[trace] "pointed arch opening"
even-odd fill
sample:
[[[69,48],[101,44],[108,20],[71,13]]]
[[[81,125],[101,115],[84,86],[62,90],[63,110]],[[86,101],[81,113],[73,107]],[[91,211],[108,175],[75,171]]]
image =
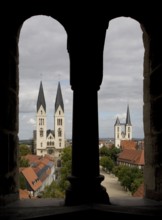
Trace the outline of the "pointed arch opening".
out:
[[[72,92],[70,88],[69,77],[69,61],[67,49],[67,35],[62,25],[56,20],[51,17],[44,16],[34,16],[25,21],[21,29],[19,40],[19,73],[20,77],[19,88],[19,139],[22,144],[27,143],[31,150],[31,155],[25,155],[25,159],[29,162],[28,167],[21,169],[20,166],[21,178],[23,176],[26,183],[26,188],[21,189],[21,179],[20,182],[20,199],[21,197],[21,190],[27,190],[28,194],[33,197],[42,197],[42,194],[47,186],[53,185],[58,190],[56,183],[54,183],[57,170],[57,159],[61,159],[61,149],[65,148],[68,139],[71,139],[72,125]],[[31,178],[38,178],[39,181],[32,183]],[[62,196],[62,192],[52,196],[57,197]],[[56,113],[56,103],[59,110]],[[43,197],[49,197],[49,195],[43,194]],[[62,132],[58,134],[58,129]]]
[[[26,8],[22,5],[18,4],[14,2],[14,9],[10,7],[11,11],[7,9],[2,21],[3,32],[2,37],[2,41],[5,46],[2,49],[2,68],[4,72],[1,82],[1,93],[3,106],[1,108],[1,120],[0,118],[1,131],[2,157],[6,160],[1,160],[1,188],[0,203],[2,206],[1,212],[3,216],[7,217],[6,214],[12,217],[14,213],[19,216],[20,212],[23,214],[24,210],[26,214],[24,217],[29,217],[31,210],[28,206],[26,211],[22,206],[22,202],[18,202],[18,207],[15,203],[8,206],[4,206],[18,199],[18,177],[17,146],[18,140],[17,136],[18,132],[18,92],[19,82],[18,65],[19,61],[18,48],[18,42],[20,26],[25,17],[41,13],[45,14],[48,12],[57,12],[57,15],[70,30],[72,35],[74,34],[74,39],[80,36],[85,38],[89,30],[91,31],[94,37],[94,29],[97,30],[96,22],[99,15],[92,10],[92,13],[84,14],[84,20],[81,11],[79,22],[82,26],[77,29],[81,31],[77,36],[75,30],[77,19],[71,19],[74,14],[78,16],[71,7],[73,13],[69,13],[68,8],[64,5],[66,13],[63,12],[63,4],[61,8],[53,7],[49,4],[38,4],[33,7]],[[146,147],[147,151],[146,154],[147,164],[145,173],[147,177],[145,181],[147,194],[145,198],[151,198],[154,200],[162,200],[162,189],[161,185],[162,175],[161,163],[162,153],[161,149],[162,137],[161,121],[162,116],[161,112],[162,104],[161,75],[162,69],[161,60],[161,39],[162,34],[159,27],[161,26],[161,15],[157,13],[155,15],[151,14],[147,15],[136,15],[133,17],[140,21],[147,33],[144,32],[144,43],[145,47],[144,68],[144,120]],[[118,214],[130,215],[145,214],[148,216],[158,215],[160,211],[159,202],[148,203],[145,199],[143,205],[148,207],[143,209],[136,207],[133,208],[134,212],[126,207],[123,209],[117,206],[113,208],[115,212],[117,210]],[[99,207],[95,205],[89,211],[89,203],[88,205],[88,212],[100,215],[105,213],[101,212],[101,206]],[[127,16],[132,14],[128,7],[126,11],[124,6],[124,4],[120,14],[127,11],[126,17]],[[40,216],[41,214],[49,216],[49,209],[40,213],[36,213]],[[108,16],[117,16],[117,12],[112,9]],[[106,18],[104,10],[99,21]],[[85,24],[87,24],[86,32],[81,33]],[[94,20],[95,21],[92,29],[88,29]],[[52,213],[56,213],[52,204],[51,209]],[[87,205],[82,211],[87,213]],[[110,213],[108,210],[107,214],[110,218]],[[96,142],[98,142],[98,133],[97,135]],[[86,196],[89,192],[89,187],[86,194]],[[153,209],[149,206],[153,204]],[[158,205],[159,209],[154,207]],[[111,215],[117,214],[111,212]],[[86,53],[89,57],[90,53]],[[81,214],[76,212],[73,214]],[[92,18],[95,14],[95,19]],[[97,120],[95,120],[97,125],[98,125]],[[67,213],[66,208],[64,213]],[[126,209],[128,212],[124,213]],[[100,60],[102,62],[102,56]],[[100,69],[102,70],[102,65]]]
[[[142,31],[139,23],[131,18],[120,17],[110,21],[105,40],[104,55],[103,64],[104,62],[103,79],[99,95],[99,117],[100,157],[101,173],[105,174],[105,179],[102,183],[107,189],[109,196],[112,197],[118,195],[131,197],[138,189],[138,186],[132,187],[130,186],[136,183],[130,182],[128,186],[122,184],[128,184],[128,181],[124,182],[126,180],[118,177],[117,171],[121,165],[127,165],[127,168],[137,168],[142,171],[140,175],[139,186],[143,184],[144,148],[143,114],[143,64],[144,50],[142,38]],[[132,153],[136,158],[136,154],[141,154],[142,161],[129,162]]]

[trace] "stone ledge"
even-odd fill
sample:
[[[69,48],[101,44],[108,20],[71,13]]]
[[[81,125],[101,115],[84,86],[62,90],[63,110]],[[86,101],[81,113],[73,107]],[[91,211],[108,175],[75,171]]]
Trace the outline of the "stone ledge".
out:
[[[79,206],[64,206],[64,199],[47,199],[25,200],[17,201],[6,206],[0,208],[0,219],[11,219],[9,220],[16,219],[42,219],[47,218],[51,219],[53,216],[57,219],[65,217],[65,218],[70,217],[90,216],[91,217],[100,217],[104,216],[108,217],[113,216],[115,217],[120,215],[120,217],[133,216],[162,216],[162,202],[158,202],[146,199],[132,198],[127,199],[123,198],[110,198],[111,204],[112,205],[91,204]]]

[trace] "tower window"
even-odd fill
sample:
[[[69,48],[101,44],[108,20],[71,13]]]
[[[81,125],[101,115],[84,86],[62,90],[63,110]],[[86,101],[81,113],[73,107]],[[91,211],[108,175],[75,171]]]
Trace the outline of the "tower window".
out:
[[[62,125],[62,119],[58,119],[58,125]]]
[[[40,132],[40,137],[43,137],[43,129],[41,127]]]
[[[62,136],[62,132],[60,127],[58,130],[58,137],[61,137]]]
[[[39,120],[39,125],[44,125],[44,120],[45,119],[41,118]]]
[[[57,125],[62,125],[62,119],[57,119]]]

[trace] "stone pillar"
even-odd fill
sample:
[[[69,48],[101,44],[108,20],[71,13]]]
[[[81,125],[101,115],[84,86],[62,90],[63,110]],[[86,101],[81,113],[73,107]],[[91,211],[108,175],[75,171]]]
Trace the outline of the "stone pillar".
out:
[[[103,50],[105,35],[105,28],[98,30],[92,28],[82,31],[79,29],[69,37],[69,41],[70,65],[71,83],[73,91],[73,120],[72,143],[72,173],[69,179],[71,184],[66,192],[65,205],[78,205],[88,203],[102,203],[109,204],[109,197],[105,188],[101,184],[105,176],[100,175],[99,168],[99,149],[98,114],[98,92],[102,80]]]
[[[144,122],[145,144],[145,162],[144,173],[145,193],[145,197],[151,199],[158,200],[162,200],[162,139],[162,85],[162,54],[161,56],[162,45],[161,41],[162,35],[159,31],[159,24],[155,21],[152,28],[149,24],[150,29],[146,24],[146,31],[143,27],[143,38],[145,50],[144,63]]]
[[[0,140],[1,150],[0,171],[0,206],[4,205],[13,201],[17,200],[19,196],[18,189],[18,140],[17,136],[18,130],[18,67],[17,69],[18,63],[18,40],[15,33],[11,32],[9,33],[4,31],[4,39],[3,44],[6,45],[4,52],[2,48],[1,67],[3,70],[2,75],[0,82],[0,98],[1,102],[0,115]],[[14,25],[10,23],[9,27],[12,27],[14,30]]]

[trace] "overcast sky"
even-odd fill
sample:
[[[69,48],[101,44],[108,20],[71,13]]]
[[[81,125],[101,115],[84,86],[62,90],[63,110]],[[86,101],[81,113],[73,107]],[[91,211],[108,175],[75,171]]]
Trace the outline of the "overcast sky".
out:
[[[58,82],[60,80],[64,103],[65,115],[65,130],[66,138],[71,138],[72,130],[72,93],[69,82],[69,59],[66,47],[67,37],[66,33],[62,25],[52,18],[45,16],[36,16],[25,21],[20,32],[19,47],[19,67],[20,79],[19,102],[19,139],[26,139],[32,138],[36,120],[36,106],[39,89],[40,81],[42,81],[46,103],[47,123],[47,129],[54,129],[54,107]],[[133,138],[143,138],[143,61],[144,51],[142,39],[142,32],[139,23],[132,19],[123,17],[112,20],[109,25],[106,36],[104,52],[104,73],[103,80],[100,91],[98,92],[99,104],[99,132],[100,138],[114,137],[114,125],[117,115],[121,122],[125,122],[127,106],[129,104],[131,120],[133,128]]]

